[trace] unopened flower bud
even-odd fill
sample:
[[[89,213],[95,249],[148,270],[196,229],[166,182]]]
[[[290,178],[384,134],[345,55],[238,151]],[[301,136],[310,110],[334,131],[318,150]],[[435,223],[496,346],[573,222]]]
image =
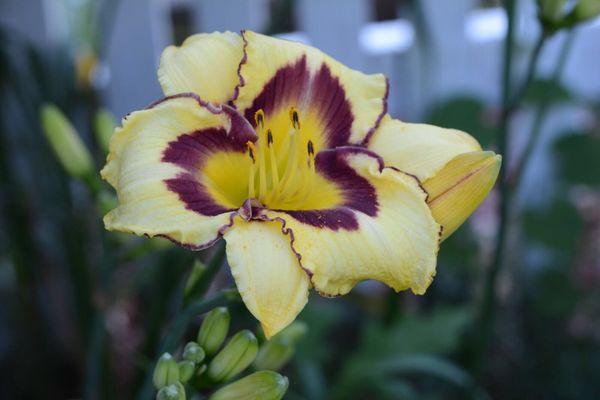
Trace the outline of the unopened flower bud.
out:
[[[296,343],[307,331],[307,327],[305,323],[301,321],[295,321],[262,345],[254,362],[255,368],[259,370],[271,370],[275,371],[280,369],[290,360],[294,353]]]
[[[200,328],[197,339],[198,344],[203,348],[207,355],[213,355],[219,349],[226,337],[229,329],[230,317],[228,310],[224,307],[218,307],[211,311],[205,318]]]
[[[110,139],[114,132],[116,126],[116,122],[114,116],[108,110],[104,109],[100,109],[94,116],[94,132],[96,136],[96,139],[102,149],[106,152],[108,152]]]
[[[196,376],[201,376],[207,369],[208,368],[206,364],[203,364],[198,367],[197,366],[196,372]]]
[[[185,388],[183,386],[180,382],[176,382],[176,383],[163,387],[158,391],[156,398],[158,400],[186,400]]]
[[[186,344],[183,353],[183,358],[196,364],[197,364],[203,361],[205,357],[205,353],[203,349],[195,342],[190,342]]]
[[[538,0],[540,11],[541,16],[546,20],[553,22],[557,22],[564,16],[565,10],[565,6],[566,0]]]
[[[280,338],[284,338],[291,341],[293,345],[301,338],[305,335],[308,330],[308,327],[306,323],[302,321],[296,320],[275,336],[274,339]]]
[[[595,17],[600,14],[600,0],[580,0],[576,5],[572,12],[572,14],[576,21],[581,22]]]
[[[156,389],[158,389],[177,383],[179,380],[179,368],[176,361],[174,359],[169,353],[166,353],[161,356],[156,365],[153,376],[153,383]]]
[[[501,165],[501,157],[490,151],[478,151],[460,154],[446,164],[440,171],[423,183],[423,187],[429,195],[427,201],[434,218],[443,228],[441,240],[444,240],[458,228],[474,211],[486,197],[494,185]]]
[[[78,178],[82,178],[90,175],[94,169],[91,155],[78,134],[72,125],[62,112],[55,106],[51,104],[44,104],[41,108],[40,113],[41,121],[44,132],[53,150],[55,155],[63,167],[70,175]]]
[[[254,362],[255,368],[261,370],[271,370],[276,371],[283,367],[290,359],[294,353],[294,346],[286,339],[273,339],[266,342],[262,345]]]
[[[187,383],[192,377],[194,375],[195,369],[195,363],[192,361],[184,360],[178,363],[179,371],[179,381],[183,383]]]
[[[208,400],[278,400],[282,399],[288,388],[288,379],[285,377],[273,371],[259,371],[247,376],[220,389],[211,396]]]
[[[198,260],[196,260],[193,265],[192,270],[186,282],[184,289],[184,299],[188,301],[198,295],[197,291],[198,283],[205,273],[207,268],[205,264],[204,264]]]
[[[208,376],[213,380],[217,382],[226,381],[241,373],[245,369],[254,361],[258,351],[258,345],[257,340],[253,333],[248,330],[243,330],[234,335],[226,345],[215,357],[211,362],[208,369]]]

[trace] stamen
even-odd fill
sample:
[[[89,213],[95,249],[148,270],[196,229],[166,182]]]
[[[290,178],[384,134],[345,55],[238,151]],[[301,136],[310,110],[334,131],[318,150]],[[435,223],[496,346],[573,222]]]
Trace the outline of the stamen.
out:
[[[267,131],[267,145],[269,149],[269,156],[270,160],[271,170],[272,190],[276,188],[279,182],[279,176],[278,171],[277,160],[275,156],[273,145],[273,138],[272,133],[269,128]]]
[[[261,109],[260,109],[254,114],[256,126],[262,129],[264,125],[264,121],[265,115],[263,110]]]
[[[255,162],[256,164],[255,155],[255,147],[252,142],[248,141],[246,145],[248,149],[248,154],[251,160],[251,165],[249,169],[248,186],[248,198],[255,198]]]
[[[299,115],[295,107],[291,107],[289,112],[290,118],[292,122],[292,126],[297,130],[301,129],[300,128],[300,124]]]
[[[315,154],[313,142],[310,139],[307,144],[308,160],[308,165],[311,172],[315,172]]]

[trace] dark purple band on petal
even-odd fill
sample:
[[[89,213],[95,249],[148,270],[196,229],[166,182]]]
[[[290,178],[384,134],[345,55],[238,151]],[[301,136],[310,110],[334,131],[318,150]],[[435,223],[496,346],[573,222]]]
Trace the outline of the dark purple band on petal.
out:
[[[208,128],[190,133],[186,133],[181,135],[175,140],[169,143],[168,147],[164,150],[162,161],[175,164],[187,170],[191,173],[197,172],[202,166],[205,160],[211,155],[220,151],[245,153],[246,149],[246,144],[231,138],[223,128]]]
[[[247,141],[257,141],[256,133],[250,124],[234,109],[228,105],[215,106],[200,99],[196,94],[186,93],[168,97],[152,104],[149,108],[155,107],[160,104],[175,98],[187,97],[196,100],[199,106],[207,109],[214,114],[225,114],[229,119],[229,130],[224,127],[213,127],[199,130],[189,133],[183,133],[170,143],[163,153],[162,162],[171,163],[180,167],[185,171],[173,178],[164,181],[170,191],[176,193],[188,209],[206,216],[212,216],[233,210],[215,202],[205,185],[198,178],[198,173],[208,158],[212,155],[219,152],[230,152],[245,153]]]
[[[360,212],[372,217],[377,215],[379,205],[375,188],[370,184],[368,180],[358,174],[348,163],[346,157],[349,154],[361,153],[376,158],[382,170],[384,162],[374,152],[358,147],[342,147],[336,149],[324,151],[317,154],[315,164],[317,171],[327,179],[335,183],[342,192],[344,202],[340,205],[330,209],[318,210],[301,210],[297,211],[283,210],[277,210],[288,214],[299,221],[313,226],[335,230],[355,230],[359,228],[356,213]]]
[[[175,178],[164,180],[170,190],[178,194],[180,200],[186,204],[186,208],[206,216],[214,216],[233,210],[222,206],[216,203],[203,184],[199,183],[195,177],[189,173],[181,173]]]
[[[306,56],[302,56],[295,62],[279,69],[273,77],[266,83],[261,92],[254,100],[252,106],[244,111],[244,115],[248,121],[254,121],[254,115],[260,108],[264,111],[267,118],[274,113],[281,111],[281,107],[288,107],[293,106],[299,109],[301,114],[309,109],[317,112],[324,131],[328,148],[347,145],[350,137],[352,124],[354,120],[350,104],[346,97],[345,91],[338,78],[333,75],[327,65],[323,63],[315,74],[311,75],[307,65]]]

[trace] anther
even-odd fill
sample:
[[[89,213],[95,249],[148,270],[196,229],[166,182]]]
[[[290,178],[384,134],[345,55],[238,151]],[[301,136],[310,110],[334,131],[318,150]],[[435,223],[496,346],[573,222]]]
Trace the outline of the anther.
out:
[[[289,115],[290,115],[290,119],[292,122],[293,127],[296,129],[300,129],[300,125],[299,116],[297,111],[293,106],[290,110]]]
[[[268,129],[267,132],[267,146],[271,147],[270,146],[273,142],[273,138],[272,133],[270,129]]]
[[[255,114],[255,118],[256,126],[262,128],[264,124],[264,116],[265,118],[264,111],[261,109],[259,109]]]
[[[313,144],[311,140],[309,140],[307,144],[307,150],[309,155],[312,156],[314,155],[314,148]]]
[[[255,147],[253,143],[249,141],[246,144],[248,151],[248,153],[253,163],[257,162],[256,161],[254,153],[255,153]]]

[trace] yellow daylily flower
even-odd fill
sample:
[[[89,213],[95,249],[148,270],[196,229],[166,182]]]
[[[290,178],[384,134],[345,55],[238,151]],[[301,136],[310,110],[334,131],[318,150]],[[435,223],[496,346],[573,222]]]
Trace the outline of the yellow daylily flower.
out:
[[[464,163],[458,158],[465,154],[484,154],[476,140],[464,133],[430,126],[403,123],[387,116],[388,82],[382,74],[368,75],[352,70],[312,47],[247,31],[239,35],[230,32],[193,35],[179,47],[169,47],[163,53],[157,75],[167,97],[126,117],[111,139],[109,156],[101,175],[116,189],[120,204],[103,218],[107,229],[168,238],[190,249],[204,249],[224,237],[228,262],[245,305],[261,323],[267,337],[271,337],[291,323],[306,304],[310,287],[327,296],[346,294],[361,280],[376,279],[398,291],[408,289],[422,295],[433,279],[442,226],[448,223],[453,231],[488,193],[495,179],[494,174],[472,172],[482,166],[476,162]],[[478,194],[456,206],[465,191]],[[437,197],[429,203],[428,187]],[[462,173],[474,178],[461,179]]]

